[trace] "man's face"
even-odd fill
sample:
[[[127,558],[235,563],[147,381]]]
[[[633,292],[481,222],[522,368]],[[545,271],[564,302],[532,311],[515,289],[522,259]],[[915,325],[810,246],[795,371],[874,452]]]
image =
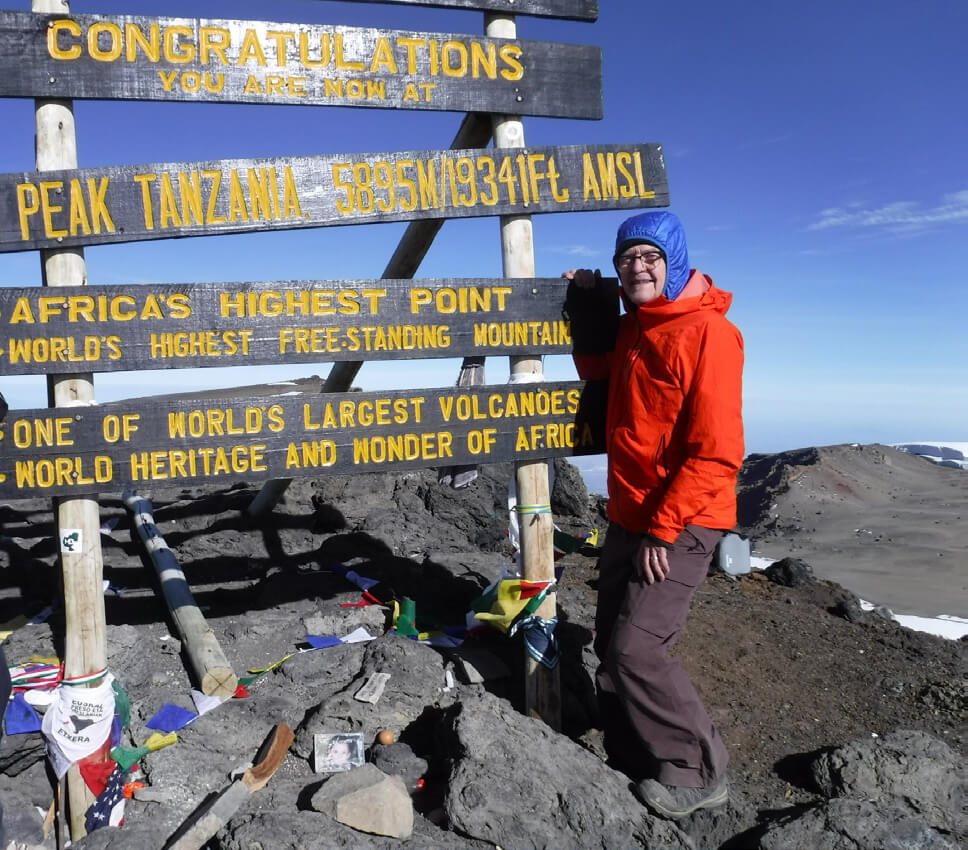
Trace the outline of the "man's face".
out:
[[[616,264],[621,283],[629,301],[636,307],[649,302],[660,296],[665,286],[667,271],[666,261],[661,252],[652,245],[643,244],[630,247],[617,258]]]

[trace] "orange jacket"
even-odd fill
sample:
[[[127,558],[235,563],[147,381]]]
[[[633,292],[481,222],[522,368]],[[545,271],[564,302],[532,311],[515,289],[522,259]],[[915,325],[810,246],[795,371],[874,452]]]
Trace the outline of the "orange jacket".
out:
[[[687,523],[715,529],[730,529],[736,524],[736,478],[745,453],[741,407],[743,341],[738,329],[725,318],[733,295],[712,285],[711,279],[694,270],[683,292],[673,302],[661,297],[622,317],[614,350],[605,355],[575,355],[576,368],[583,379],[609,379],[607,430],[609,517],[628,531],[647,533],[672,544]]]

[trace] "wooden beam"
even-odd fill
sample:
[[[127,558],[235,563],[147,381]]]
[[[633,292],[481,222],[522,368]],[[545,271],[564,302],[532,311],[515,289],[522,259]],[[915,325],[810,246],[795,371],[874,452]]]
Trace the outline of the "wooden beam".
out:
[[[511,13],[519,15],[550,17],[582,21],[596,21],[598,14],[598,0],[352,0],[352,2],[384,2],[400,4]]]
[[[549,508],[547,512],[532,513],[521,516],[520,533],[522,574],[527,581],[554,581],[553,519]],[[530,715],[539,717],[554,729],[561,729],[561,705],[559,669],[549,670],[526,654],[525,706]],[[534,277],[534,252],[532,223],[529,214],[501,217],[501,239],[504,277]],[[543,461],[522,461],[515,464],[516,489],[519,507],[550,505],[549,479],[547,463]],[[525,144],[523,123],[518,116],[505,115],[494,117],[494,137],[498,148],[523,148]],[[511,384],[543,380],[541,356],[537,355],[511,357]],[[489,36],[500,38],[515,38],[516,24],[514,17],[488,15],[486,29]],[[556,595],[550,592],[534,614],[544,619],[556,617]]]
[[[278,478],[400,470],[571,455],[588,437],[574,427],[583,385],[576,381],[523,386],[503,384],[468,388],[425,389],[274,396],[138,399],[64,411],[28,410],[9,415],[5,431],[11,438],[0,441],[0,499],[82,495],[94,487],[103,493],[120,493],[127,486],[197,486],[263,481]]]
[[[215,799],[203,805],[182,825],[165,845],[166,850],[199,850],[226,824],[254,793],[264,787],[282,764],[294,738],[294,732],[285,724],[278,724],[275,729],[254,760],[255,765],[244,772],[241,778],[218,794]]]
[[[414,32],[286,22],[100,15],[77,15],[41,18],[26,12],[0,11],[0,97],[25,97],[354,107],[465,112],[517,110],[524,114],[577,119],[602,118],[602,50],[596,46],[517,40],[497,40],[455,33]],[[211,50],[211,32],[218,33],[218,46]]]
[[[77,545],[60,546],[65,608],[65,676],[69,678],[89,675],[106,667],[106,633],[103,594],[103,556],[101,550],[99,512],[96,494],[89,493],[55,501],[58,540],[76,535]],[[42,171],[77,168],[77,154],[73,104],[68,100],[37,99],[36,104],[36,169]],[[55,249],[41,252],[42,279],[45,287],[74,287],[86,284],[86,267],[82,249]],[[48,380],[48,404],[58,408],[92,404],[94,400],[93,374],[49,375]],[[66,781],[71,839],[77,841],[85,835],[85,814],[94,799],[75,764],[69,770]],[[32,13],[65,13],[68,9],[68,0],[32,0]]]
[[[131,516],[137,532],[156,571],[163,596],[177,629],[197,683],[203,694],[228,699],[234,695],[239,681],[212,631],[195,602],[183,571],[154,523],[152,505],[148,500],[139,496],[132,488],[123,492],[123,501]]]
[[[506,355],[536,350],[553,355],[571,352],[570,324],[561,316],[567,287],[561,278],[541,280],[473,279],[403,280],[284,281],[253,283],[151,284],[85,287],[80,293],[67,293],[59,300],[40,287],[0,287],[0,359],[4,374],[24,374],[192,368],[331,361],[359,361],[361,354],[372,360],[428,359],[461,356]]]
[[[647,143],[529,147],[526,152],[506,147],[371,153],[336,153],[304,156],[127,165],[53,172],[40,181],[36,173],[0,173],[0,252],[265,231],[415,220],[660,207],[668,205],[668,189],[661,146]]]

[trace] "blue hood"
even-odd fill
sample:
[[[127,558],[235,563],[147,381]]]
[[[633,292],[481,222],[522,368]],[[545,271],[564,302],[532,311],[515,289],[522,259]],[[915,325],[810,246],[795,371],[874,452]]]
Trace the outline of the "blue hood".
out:
[[[666,211],[642,213],[625,220],[618,229],[613,260],[630,247],[634,245],[647,243],[653,245],[662,251],[666,258],[667,270],[667,280],[662,294],[670,301],[675,300],[682,291],[689,279],[690,269],[684,230],[678,216]]]

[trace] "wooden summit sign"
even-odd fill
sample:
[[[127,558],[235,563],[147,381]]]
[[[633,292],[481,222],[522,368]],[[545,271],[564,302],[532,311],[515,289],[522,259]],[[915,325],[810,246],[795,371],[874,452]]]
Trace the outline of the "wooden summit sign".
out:
[[[575,20],[596,21],[598,16],[598,0],[351,0],[355,2],[379,2],[401,4],[502,12],[511,15],[543,16]]]
[[[598,47],[431,33],[238,20],[91,16],[56,16],[4,11],[0,13],[0,96],[87,99],[116,99],[320,105],[491,112],[594,119],[602,118],[602,58]]]
[[[589,427],[574,424],[583,385],[579,381],[541,384],[487,386],[471,389],[437,389],[240,399],[184,399],[174,403],[142,400],[79,408],[18,411],[10,413],[0,432],[0,497],[9,499],[122,491],[127,485],[181,486],[347,473],[535,459],[574,454],[574,448],[594,441]]]
[[[523,354],[568,354],[571,349],[570,325],[560,316],[567,285],[561,278],[517,280],[382,280],[159,285],[87,286],[80,288],[0,288],[0,371],[5,375],[252,365],[285,362],[289,364],[341,360],[382,360]]]
[[[374,153],[138,165],[88,169],[0,174],[0,252],[254,231],[407,220],[494,216],[668,206],[669,194],[661,145],[632,144]]]

